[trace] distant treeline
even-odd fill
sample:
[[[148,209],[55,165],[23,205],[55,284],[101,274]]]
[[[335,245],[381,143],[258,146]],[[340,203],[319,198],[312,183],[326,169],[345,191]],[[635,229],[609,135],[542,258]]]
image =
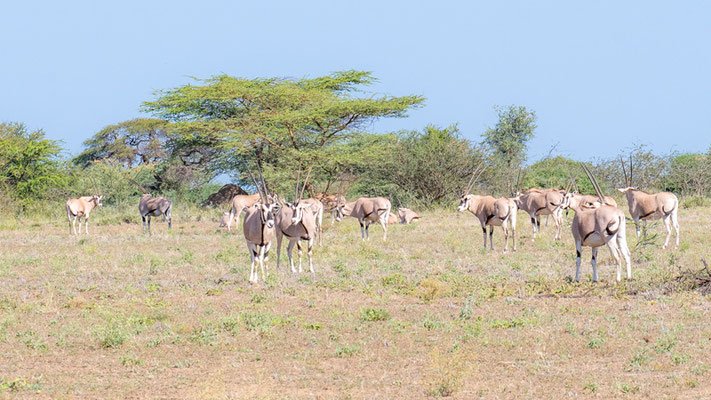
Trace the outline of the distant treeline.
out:
[[[523,187],[566,187],[572,176],[581,175],[577,161],[562,157],[549,157],[532,163],[526,158],[527,143],[535,136],[536,114],[522,106],[496,107],[498,123],[482,133],[481,143],[464,139],[456,124],[446,127],[427,126],[420,130],[377,135],[366,131],[375,119],[407,116],[407,111],[425,104],[421,96],[374,96],[362,89],[376,80],[369,72],[345,71],[313,79],[248,79],[220,76],[158,93],[155,100],[145,102],[141,108],[155,117],[131,120],[108,126],[84,142],[84,150],[76,157],[66,158],[60,143],[47,139],[42,131],[29,132],[22,123],[0,123],[0,202],[4,211],[18,214],[38,203],[63,202],[69,197],[101,192],[108,206],[134,201],[139,190],[134,180],[153,192],[173,196],[176,201],[199,204],[219,188],[214,178],[225,175],[248,190],[251,186],[250,172],[259,164],[271,189],[290,199],[298,172],[313,167],[308,192],[343,192],[347,196],[378,195],[389,197],[395,206],[404,205],[420,208],[448,206],[455,202],[475,169],[486,168],[474,191],[499,195],[514,195],[520,175]],[[668,190],[685,197],[711,195],[711,153],[655,154],[643,146],[620,150],[620,157],[593,160],[590,164],[606,192],[625,185],[620,159],[633,161],[633,185],[649,191]],[[579,177],[576,184],[581,192],[594,193],[587,179]]]

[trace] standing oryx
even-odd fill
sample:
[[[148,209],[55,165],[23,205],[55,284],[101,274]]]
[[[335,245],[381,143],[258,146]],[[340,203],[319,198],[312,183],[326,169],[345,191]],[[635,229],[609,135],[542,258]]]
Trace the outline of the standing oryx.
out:
[[[353,202],[340,204],[337,208],[336,220],[340,222],[345,215],[358,219],[361,229],[362,240],[369,240],[369,226],[371,223],[378,222],[384,230],[383,241],[387,240],[387,226],[388,216],[392,207],[389,199],[382,197],[361,197]]]
[[[269,194],[261,172],[261,169],[258,164],[259,175],[262,182],[258,183],[250,171],[250,175],[254,183],[257,188],[260,201],[248,207],[244,207],[245,215],[243,223],[243,231],[247,246],[252,260],[250,270],[250,274],[249,283],[258,283],[258,271],[257,267],[261,267],[262,277],[266,281],[265,261],[267,261],[268,255],[275,232],[275,215],[280,211],[281,207],[277,202],[273,202],[272,198]]]
[[[332,217],[331,226],[337,219],[337,210],[338,206],[346,203],[345,197],[341,194],[333,194],[317,193],[315,196],[316,199],[320,200],[323,206],[325,212],[329,212]]]
[[[307,198],[299,201],[299,204],[309,204],[312,206],[308,209],[313,213],[315,221],[318,240],[319,245],[322,245],[323,225],[322,227],[323,222],[324,206],[320,200],[316,198]]]
[[[241,213],[246,207],[250,207],[256,203],[260,200],[260,193],[256,193],[251,195],[238,195],[234,196],[231,203],[231,207],[228,218],[226,224],[229,232],[231,229],[231,225],[233,221],[237,222]]]
[[[597,251],[600,246],[607,245],[616,262],[617,268],[616,281],[621,281],[621,261],[623,257],[627,267],[627,279],[631,279],[631,272],[630,253],[626,240],[626,222],[624,213],[619,209],[608,204],[594,177],[585,165],[581,164],[597,193],[599,203],[587,204],[580,203],[574,210],[575,214],[572,224],[572,233],[575,241],[576,251],[576,265],[575,282],[579,281],[579,275],[581,260],[582,246],[588,246],[592,248],[593,283],[597,281]]]
[[[143,232],[151,233],[150,221],[152,216],[157,216],[164,215],[168,224],[168,230],[172,229],[172,201],[167,197],[154,197],[146,191],[146,189],[133,179],[128,179],[133,183],[143,192],[139,201],[138,209],[142,218],[143,228]]]
[[[277,245],[277,270],[279,268],[281,244],[283,237],[287,238],[289,242],[287,250],[292,273],[296,272],[294,266],[292,254],[294,245],[297,246],[299,261],[299,272],[302,272],[302,253],[301,240],[307,240],[307,251],[310,272],[314,273],[312,258],[312,252],[314,239],[318,231],[316,219],[317,217],[311,209],[313,207],[319,207],[313,201],[305,202],[301,199],[309,177],[311,170],[310,168],[300,193],[298,188],[299,184],[299,178],[297,177],[294,201],[293,203],[286,203],[284,207],[277,213],[275,218]]]
[[[667,192],[661,192],[654,194],[650,194],[632,186],[632,159],[630,155],[629,176],[625,169],[624,161],[620,158],[625,179],[626,187],[618,190],[626,195],[630,214],[635,223],[637,238],[639,241],[640,233],[640,220],[645,221],[645,236],[646,234],[646,221],[662,218],[667,232],[664,244],[661,248],[666,248],[672,233],[672,226],[676,233],[676,242],[675,247],[679,247],[679,234],[678,213],[679,203],[677,198],[673,193]]]
[[[469,194],[470,191],[475,181],[475,176],[480,176],[483,170],[478,175],[473,174],[465,192],[461,197],[458,211],[468,210],[478,218],[482,229],[485,249],[487,240],[486,226],[489,226],[490,249],[494,251],[493,242],[493,238],[494,226],[501,226],[504,233],[505,241],[503,253],[507,252],[509,235],[509,223],[511,227],[513,244],[513,251],[516,251],[516,246],[515,235],[517,206],[513,199],[504,197],[500,198],[496,198],[492,196],[482,196]]]
[[[556,233],[553,240],[560,240],[562,224],[562,213],[564,205],[564,193],[557,189],[529,189],[523,192],[520,192],[513,198],[518,208],[529,214],[533,230],[533,239],[535,242],[536,233],[540,231],[540,215],[552,215],[556,228]]]
[[[78,218],[79,222],[79,233],[81,233],[81,220],[84,219],[85,223],[85,231],[88,235],[88,221],[90,212],[97,206],[101,207],[103,196],[101,195],[94,195],[92,196],[83,196],[76,199],[69,199],[66,203],[66,210],[70,225],[70,236],[72,233],[77,236],[77,232],[75,224]]]

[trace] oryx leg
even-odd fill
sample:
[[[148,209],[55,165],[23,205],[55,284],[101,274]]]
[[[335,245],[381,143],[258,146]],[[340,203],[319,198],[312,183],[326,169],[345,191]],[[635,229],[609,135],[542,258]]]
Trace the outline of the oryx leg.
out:
[[[365,227],[363,220],[364,219],[359,219],[359,224],[360,224],[362,240],[365,240],[365,232],[366,232],[364,227]]]
[[[143,216],[142,217],[143,233],[147,232],[146,231],[146,218],[147,217]]]
[[[266,278],[268,275],[268,267],[267,263],[269,259],[269,253],[271,246],[271,241],[264,246],[262,261],[263,266],[264,270],[266,273],[266,275],[264,275],[264,279],[266,282]]]
[[[372,222],[367,220],[363,223],[365,223],[365,232],[366,240],[369,241],[369,227],[371,223]]]
[[[151,233],[151,216],[149,213],[147,216],[147,229],[150,236]]]
[[[288,257],[291,270],[292,273],[296,273],[296,270],[294,266],[293,259],[292,254],[293,256],[293,248],[296,243],[296,241],[289,238],[289,243],[287,249]]]
[[[616,282],[620,282],[621,278],[621,252],[618,246],[617,238],[613,237],[607,243],[608,248],[612,256],[615,261],[616,267]]]
[[[575,282],[579,282],[579,273],[581,264],[581,260],[582,248],[581,242],[576,239],[575,243],[576,251],[576,267],[575,278]]]
[[[636,232],[637,241],[639,242],[640,238],[640,220],[637,218],[634,219],[634,220]]]
[[[277,254],[276,269],[279,270],[280,258],[281,245],[283,237],[283,234],[281,233],[279,229],[277,229],[276,239],[277,243]]]
[[[680,238],[679,237],[679,231],[678,214],[677,216],[678,209],[678,205],[677,205],[670,215],[671,218],[671,222],[676,233],[676,246],[674,247],[678,247]]]
[[[249,282],[251,283],[255,282],[255,264],[257,255],[256,246],[248,243],[248,248],[250,252],[251,260],[250,271],[250,275]]]
[[[552,215],[556,228],[556,235],[554,239],[555,240],[561,240],[562,219],[562,215],[556,211]]]
[[[621,225],[620,229],[618,231],[616,239],[618,248],[626,264],[627,279],[631,279],[631,262],[630,258],[631,256],[626,240],[625,226]]]
[[[512,239],[513,245],[513,250],[515,253],[517,249],[516,246],[516,212],[511,212],[513,213],[509,216],[509,220],[511,224]]]
[[[592,257],[591,261],[593,272],[593,282],[597,282],[597,255],[599,247],[592,247]]]
[[[266,246],[260,246],[258,247],[259,251],[258,258],[263,280],[266,281],[266,274],[265,270],[264,261]],[[255,281],[256,283],[256,278]]]
[[[309,268],[311,273],[313,274],[314,272],[312,261],[312,250],[314,242],[313,238],[309,238],[307,242],[308,248],[308,252],[307,252],[309,263]]]
[[[383,241],[387,241],[387,221],[389,213],[389,209],[381,215],[379,219],[379,222],[384,231],[383,236]]]
[[[494,227],[495,226],[491,225],[489,227],[489,236],[490,248],[492,251],[494,250],[493,241]]]
[[[74,216],[74,218],[69,220],[71,221],[71,223],[70,230],[70,235],[72,230],[73,230],[74,235],[78,235],[76,229],[76,221],[78,217],[79,216]]]
[[[532,227],[533,233],[533,237],[532,241],[535,241],[536,233],[536,222],[535,217],[532,216],[530,219]]]
[[[88,229],[88,225],[89,215],[86,215],[85,218],[85,231],[87,235],[89,234]]]
[[[168,230],[171,230],[172,228],[172,208],[169,208],[165,214],[168,224]]]
[[[299,269],[299,273],[301,273],[303,272],[302,265],[302,257],[303,253],[301,243],[301,239],[297,237],[296,244],[298,255]]]
[[[482,226],[483,237],[484,243],[484,249],[488,248],[487,247],[486,242],[487,244],[487,239],[486,226]]]
[[[663,243],[662,249],[665,249],[667,246],[672,233],[671,221],[671,217],[669,216],[664,216],[662,219],[667,233],[664,244]]]
[[[537,232],[540,233],[541,222],[541,218],[540,215],[536,215],[536,224]]]
[[[232,222],[235,218],[235,210],[234,206],[233,206],[230,211],[228,218],[227,225],[228,232],[232,231],[231,230],[231,226]],[[237,213],[237,218],[239,218],[239,213]]]
[[[504,235],[505,241],[503,252],[503,253],[507,253],[508,247],[509,236],[509,232],[507,224],[507,221],[503,221],[502,226],[501,225],[502,229]]]

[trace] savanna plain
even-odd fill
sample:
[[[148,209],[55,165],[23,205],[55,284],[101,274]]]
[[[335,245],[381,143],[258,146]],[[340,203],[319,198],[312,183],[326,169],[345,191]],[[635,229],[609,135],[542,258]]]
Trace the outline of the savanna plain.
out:
[[[326,217],[323,244],[314,248],[315,274],[290,272],[284,250],[280,270],[276,270],[276,248],[269,253],[269,279],[255,286],[248,283],[250,258],[240,228],[230,233],[216,225],[221,212],[182,209],[176,205],[172,232],[159,220],[154,220],[152,237],[142,234],[137,212],[121,217],[107,208],[92,212],[89,236],[69,237],[65,218],[6,223],[0,231],[0,398],[162,398],[177,399],[418,398],[437,397],[503,399],[550,398],[711,399],[711,312],[711,274],[703,268],[701,257],[711,258],[711,208],[706,206],[680,208],[681,247],[661,250],[665,230],[659,221],[648,226],[648,239],[638,244],[631,221],[626,229],[633,260],[633,280],[614,284],[614,265],[606,247],[599,251],[599,283],[591,283],[590,249],[584,249],[581,283],[574,283],[575,251],[570,230],[571,214],[565,222],[562,241],[553,241],[553,221],[533,243],[528,217],[518,213],[518,252],[502,255],[503,237],[498,227],[495,234],[496,251],[483,250],[479,224],[471,214],[448,210],[423,212],[420,223],[391,226],[385,244],[379,226],[371,226],[371,241],[361,242],[358,224],[353,218],[332,226]]]

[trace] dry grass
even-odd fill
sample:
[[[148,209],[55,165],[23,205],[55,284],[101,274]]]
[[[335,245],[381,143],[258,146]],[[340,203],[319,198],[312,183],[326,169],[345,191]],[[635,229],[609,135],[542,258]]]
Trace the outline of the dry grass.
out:
[[[368,243],[360,242],[358,225],[353,219],[327,229],[323,247],[315,248],[315,276],[274,270],[276,252],[271,253],[269,280],[256,287],[247,283],[249,258],[241,234],[225,234],[213,221],[175,218],[175,231],[167,234],[165,224],[154,223],[154,237],[142,236],[138,224],[91,225],[92,236],[68,239],[65,223],[37,224],[0,233],[0,397],[107,398],[412,398],[451,396],[455,398],[710,398],[711,334],[709,299],[695,277],[702,269],[699,259],[707,250],[711,208],[682,210],[682,249],[661,251],[661,235],[647,245],[633,249],[633,281],[615,285],[608,250],[601,250],[600,284],[590,284],[589,250],[584,251],[584,283],[570,283],[576,260],[568,226],[562,242],[553,242],[550,226],[534,245],[526,218],[519,218],[519,252],[506,255],[481,250],[481,233],[470,214],[447,212],[427,213],[416,226],[394,226],[385,245],[376,226]],[[494,239],[500,249],[504,242],[498,229]],[[664,230],[659,223],[649,233]],[[634,247],[633,228],[628,242]]]

